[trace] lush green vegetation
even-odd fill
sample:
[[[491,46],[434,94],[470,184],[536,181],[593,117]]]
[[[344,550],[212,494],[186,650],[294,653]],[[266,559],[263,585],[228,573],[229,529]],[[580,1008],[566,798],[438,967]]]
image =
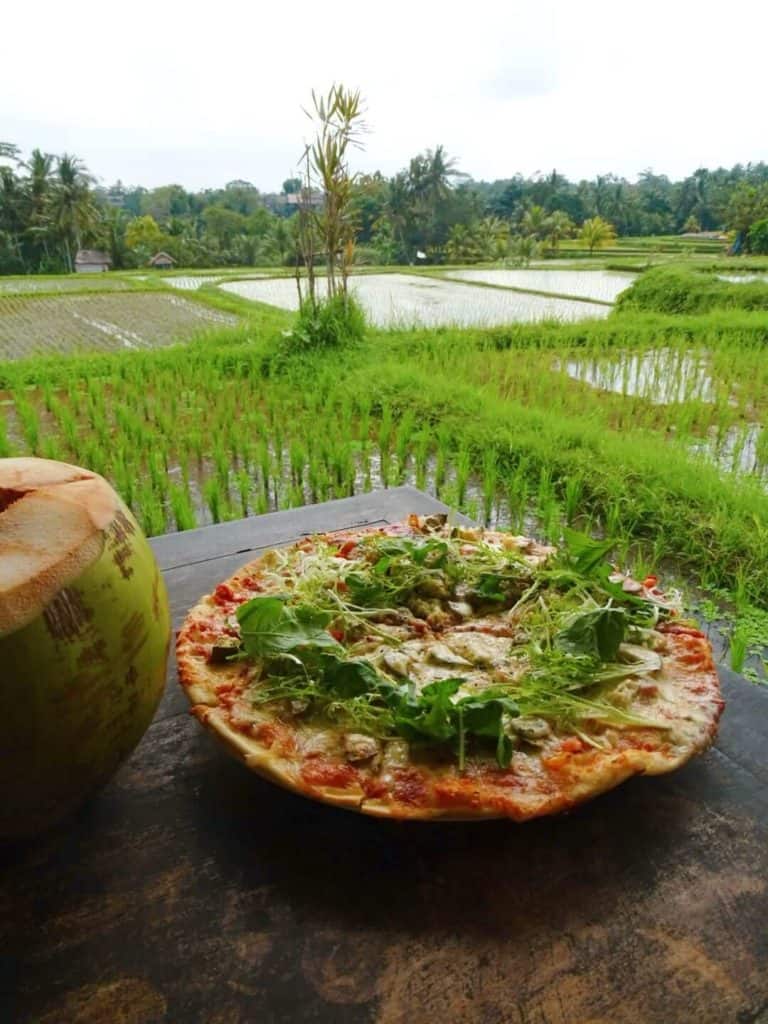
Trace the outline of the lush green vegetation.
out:
[[[681,232],[730,229],[743,251],[766,252],[765,220],[768,213],[768,165],[761,163],[698,171],[679,182],[646,171],[633,183],[609,174],[574,183],[557,173],[525,179],[519,175],[490,183],[473,181],[439,145],[412,158],[407,167],[389,179],[378,172],[350,180],[348,218],[358,247],[348,257],[359,264],[396,264],[425,262],[470,262],[508,258],[521,263],[572,246],[585,256],[610,241],[611,231],[594,233],[594,224],[607,224],[619,237],[616,245],[638,251],[723,247],[723,242],[679,238]],[[98,187],[79,159],[67,154],[56,156],[35,150],[25,159],[11,143],[0,143],[0,156],[10,162],[0,167],[0,274],[71,272],[78,247],[106,250],[115,269],[140,267],[157,251],[167,251],[180,266],[293,266],[302,261],[300,207],[321,208],[325,186],[320,175],[316,190],[305,192],[302,177],[288,178],[279,193],[262,193],[248,181],[234,180],[222,188],[193,193],[174,183],[157,188]]]
[[[750,281],[735,285],[686,266],[667,266],[652,269],[641,275],[633,285],[619,296],[616,304],[620,310],[653,311],[670,314],[706,312],[715,309],[768,310],[768,282]]]
[[[768,498],[759,478],[722,471],[716,455],[736,463],[768,395],[764,315],[744,311],[680,317],[618,312],[602,322],[516,326],[486,331],[369,332],[364,342],[329,351],[296,349],[282,334],[292,323],[289,315],[253,306],[237,328],[215,331],[190,346],[156,351],[27,360],[3,366],[2,383],[8,394],[1,453],[26,452],[84,463],[113,479],[152,533],[350,493],[358,489],[410,479],[484,519],[523,528],[535,519],[540,532],[555,537],[563,521],[618,535],[624,556],[651,562],[668,557],[704,586],[735,589],[756,602],[768,600]],[[578,366],[608,374],[615,391],[598,390],[579,378]],[[636,380],[627,356],[663,355]],[[765,467],[768,446],[758,437],[754,469]],[[658,402],[660,387],[675,400]]]

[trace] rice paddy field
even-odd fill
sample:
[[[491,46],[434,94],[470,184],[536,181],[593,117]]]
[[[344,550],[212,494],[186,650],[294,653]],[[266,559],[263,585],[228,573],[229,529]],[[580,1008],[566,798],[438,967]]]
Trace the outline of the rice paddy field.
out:
[[[637,572],[657,571],[691,593],[703,618],[716,619],[727,635],[730,664],[763,679],[761,653],[768,633],[768,364],[768,306],[737,306],[744,285],[718,281],[714,294],[735,305],[673,315],[630,302],[637,277],[616,307],[574,299],[587,318],[471,325],[471,316],[413,327],[371,325],[361,344],[308,353],[291,347],[294,314],[269,303],[264,286],[296,289],[292,279],[230,282],[181,296],[168,285],[104,294],[0,297],[0,455],[32,454],[79,463],[104,474],[131,505],[148,534],[159,534],[410,482],[480,520],[557,541],[564,524],[615,539],[615,560]],[[358,279],[361,285],[381,278],[429,296],[435,310],[443,294],[451,311],[462,295],[468,308],[497,295],[511,302],[549,297],[426,276],[374,273]],[[228,292],[235,283],[260,289],[253,299]],[[647,292],[656,297],[667,277]],[[678,288],[682,271],[667,278]]]
[[[609,311],[608,307],[596,303],[551,295],[533,294],[507,288],[487,288],[427,275],[388,273],[361,275],[353,279],[351,288],[372,324],[378,327],[393,328],[456,326],[489,326],[515,322],[532,322],[551,319],[570,321],[606,316]],[[265,280],[236,281],[223,283],[221,289],[244,298],[274,305],[287,310],[298,310],[298,294],[295,281],[289,278],[274,278]]]
[[[212,326],[235,325],[236,319],[233,315],[172,295],[156,293],[76,294],[73,289],[72,294],[25,297],[0,294],[0,360],[22,359],[34,354],[67,354],[86,351],[106,351],[161,347],[190,337]]]

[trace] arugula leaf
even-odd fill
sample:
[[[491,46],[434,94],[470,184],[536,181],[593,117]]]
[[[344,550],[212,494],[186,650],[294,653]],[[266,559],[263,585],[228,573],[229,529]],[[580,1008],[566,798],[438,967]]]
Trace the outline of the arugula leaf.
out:
[[[623,609],[607,606],[578,614],[567,626],[556,634],[554,644],[556,648],[569,654],[588,655],[602,662],[612,662],[617,660],[619,646],[623,641],[627,625],[627,619]]]
[[[372,664],[364,659],[356,659],[344,660],[331,652],[323,656],[320,668],[320,684],[325,689],[331,690],[336,695],[343,699],[359,696],[376,691],[380,678]]]
[[[596,540],[586,534],[564,527],[563,534],[566,547],[565,554],[566,559],[573,570],[581,575],[590,576],[602,565],[609,552],[615,547],[616,541],[612,539]]]
[[[240,627],[243,647],[248,655],[255,658],[267,658],[294,653],[298,651],[321,648],[342,649],[325,629],[332,618],[331,613],[319,611],[307,606],[288,607],[286,597],[271,596],[255,598],[238,607],[236,614]]]
[[[458,734],[453,719],[454,706],[450,699],[464,681],[455,677],[434,682],[424,687],[417,696],[411,696],[406,686],[404,694],[402,687],[399,692],[399,699],[395,699],[393,709],[397,731],[407,739],[414,741],[422,740],[447,741],[454,738]]]

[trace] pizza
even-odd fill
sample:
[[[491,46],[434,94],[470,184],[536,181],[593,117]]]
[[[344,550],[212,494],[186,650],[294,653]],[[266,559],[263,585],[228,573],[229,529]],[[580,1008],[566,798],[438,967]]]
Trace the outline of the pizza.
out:
[[[289,547],[270,550],[223,582],[189,612],[177,641],[179,677],[197,719],[253,771],[299,794],[366,814],[399,819],[530,818],[566,811],[637,774],[661,774],[679,767],[713,740],[723,705],[709,641],[682,613],[679,594],[662,592],[654,575],[638,581],[605,561],[612,544],[569,531],[559,550],[513,534],[452,524],[443,516],[411,516],[402,524],[307,537]]]

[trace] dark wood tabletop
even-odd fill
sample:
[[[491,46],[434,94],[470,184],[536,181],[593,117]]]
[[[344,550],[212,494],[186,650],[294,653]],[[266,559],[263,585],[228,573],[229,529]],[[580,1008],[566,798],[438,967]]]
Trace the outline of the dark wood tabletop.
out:
[[[716,746],[678,772],[663,777],[635,779],[566,816],[518,825],[508,822],[409,824],[372,819],[304,800],[260,779],[229,758],[189,715],[170,663],[167,692],[143,741],[110,783],[74,817],[40,838],[4,848],[0,854],[0,1022],[47,1024],[242,1024],[364,1024],[647,1024],[766,1024],[768,1014],[768,690],[721,670],[727,705]],[[411,511],[433,511],[443,506],[412,489],[403,488],[159,538],[152,542],[167,581],[176,627],[197,598],[261,550],[315,531],[395,521]]]

